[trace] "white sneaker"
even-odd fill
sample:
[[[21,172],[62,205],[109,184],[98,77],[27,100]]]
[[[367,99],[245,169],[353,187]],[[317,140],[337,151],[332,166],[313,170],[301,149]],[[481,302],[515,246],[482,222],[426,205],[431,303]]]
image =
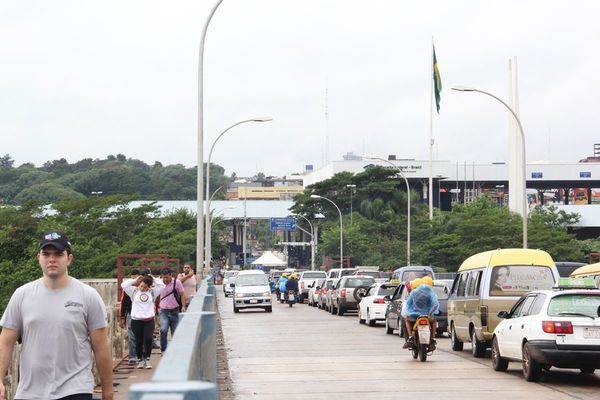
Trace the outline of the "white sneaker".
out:
[[[139,362],[137,365],[137,369],[141,369],[144,368],[145,361],[141,361],[143,362]]]
[[[147,362],[145,362],[145,369],[151,369],[153,368],[149,361]]]

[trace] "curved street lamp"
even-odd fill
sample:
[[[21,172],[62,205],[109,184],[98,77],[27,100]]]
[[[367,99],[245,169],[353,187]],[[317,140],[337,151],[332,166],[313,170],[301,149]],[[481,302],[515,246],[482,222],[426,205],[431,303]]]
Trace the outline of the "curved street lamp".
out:
[[[235,127],[242,124],[252,122],[265,122],[272,121],[272,118],[268,117],[262,117],[260,118],[254,118],[240,121],[230,126],[220,133],[213,142],[210,149],[206,165],[206,193],[209,194],[210,176],[210,169],[212,154],[215,146],[221,137],[230,130]],[[212,197],[205,203],[205,215],[207,216],[207,220],[205,222],[205,235],[206,239],[205,254],[207,264],[210,260],[208,257],[210,251],[209,248],[209,223],[208,218],[210,211],[210,205]]]
[[[209,220],[209,229],[207,239],[207,247],[209,251],[208,252],[207,263],[209,263],[212,258],[212,230],[213,222],[214,218],[215,218],[224,212],[225,210],[238,208],[235,206],[229,206],[231,207],[226,207],[217,211],[211,215],[210,214],[210,218],[206,218]]]
[[[310,226],[311,248],[311,271],[315,271],[315,241],[316,241],[313,224],[311,223],[309,219],[304,216],[300,214],[292,214],[292,216],[297,217],[303,218],[309,225]],[[302,228],[299,228],[305,232]]]
[[[204,277],[204,272],[207,270],[204,265],[204,253],[201,248],[204,244],[204,232],[203,228],[204,224],[203,203],[204,203],[203,180],[203,174],[204,170],[203,165],[203,126],[204,122],[203,113],[204,109],[203,98],[203,72],[204,44],[209,24],[215,12],[223,0],[217,0],[213,6],[206,19],[201,33],[199,47],[198,80],[198,111],[197,134],[197,222],[196,259],[196,273],[200,276]]]
[[[383,158],[373,156],[369,155],[363,155],[363,158],[374,160],[382,161],[390,164],[393,168],[397,170],[400,176],[404,179],[406,187],[407,193],[407,266],[411,265],[411,210],[410,187],[408,181],[406,177],[403,173],[402,169],[397,166],[390,161]]]
[[[493,98],[505,106],[514,117],[518,125],[521,137],[522,149],[522,160],[523,200],[522,198],[523,206],[522,226],[523,232],[523,248],[527,249],[528,241],[528,224],[527,209],[528,211],[527,203],[526,180],[526,150],[525,137],[521,121],[513,109],[505,102],[496,96],[488,92],[470,87],[460,86],[456,86],[451,88],[453,90],[465,92],[476,92],[484,94]]]
[[[323,199],[329,201],[337,210],[339,214],[340,226],[340,258],[341,268],[344,268],[343,249],[343,223],[342,214],[340,209],[331,199],[321,196],[313,194],[309,197],[315,199]]]

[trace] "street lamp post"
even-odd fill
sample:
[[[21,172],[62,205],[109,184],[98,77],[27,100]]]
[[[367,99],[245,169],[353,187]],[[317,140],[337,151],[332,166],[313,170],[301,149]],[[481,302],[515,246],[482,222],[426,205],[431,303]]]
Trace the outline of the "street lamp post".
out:
[[[256,118],[240,121],[230,126],[220,133],[213,142],[210,149],[207,161],[206,168],[206,193],[209,194],[210,176],[210,169],[212,154],[215,146],[221,137],[231,129],[237,126],[245,123],[254,122],[267,122],[273,119],[269,117],[264,117],[262,118]],[[210,260],[208,257],[210,251],[209,250],[208,237],[209,239],[209,224],[208,219],[205,223],[205,233],[207,246],[206,244],[205,249],[205,256],[207,264],[208,264]],[[207,219],[210,212],[210,205],[212,197],[206,203],[205,215],[207,215]]]
[[[404,179],[406,187],[407,193],[407,265],[410,266],[411,264],[411,204],[410,187],[408,181],[401,168],[397,166],[390,161],[382,158],[368,155],[364,155],[363,158],[374,160],[382,161],[387,163],[397,170],[400,176]]]
[[[452,90],[467,92],[478,92],[490,96],[505,106],[514,117],[518,125],[521,137],[522,149],[522,164],[523,196],[522,200],[523,204],[522,229],[523,229],[523,248],[527,249],[528,243],[528,222],[527,209],[528,211],[527,203],[526,180],[526,147],[524,131],[520,120],[514,110],[506,103],[501,99],[494,95],[488,92],[474,88],[461,86],[452,87]]]
[[[311,246],[311,271],[315,271],[315,241],[316,241],[314,228],[312,223],[304,216],[300,214],[294,214],[294,216],[300,217],[304,219],[309,225],[310,226]]]
[[[321,196],[313,194],[310,197],[314,199],[323,199],[329,201],[337,210],[339,214],[340,224],[340,259],[341,267],[342,269],[344,264],[343,253],[343,223],[342,214],[340,209],[331,199]]]
[[[205,231],[205,258],[210,265],[211,255],[212,251],[211,250],[212,242],[212,238],[210,233],[210,229],[207,231]],[[210,218],[209,225],[212,224],[212,220],[210,210],[210,205],[214,197],[224,186],[222,185],[215,189],[208,200],[209,207],[206,213],[207,217],[207,221]]]
[[[198,80],[198,111],[197,134],[197,213],[196,267],[196,272],[198,276],[204,276],[204,253],[201,249],[204,244],[204,222],[203,205],[204,201],[203,182],[203,174],[204,170],[203,165],[203,104],[203,68],[204,46],[207,30],[212,17],[223,0],[217,0],[213,6],[204,24],[200,38],[199,49]]]
[[[350,188],[350,221],[351,227],[353,224],[353,194],[356,188],[356,185],[354,184],[347,184],[346,187],[349,188]]]

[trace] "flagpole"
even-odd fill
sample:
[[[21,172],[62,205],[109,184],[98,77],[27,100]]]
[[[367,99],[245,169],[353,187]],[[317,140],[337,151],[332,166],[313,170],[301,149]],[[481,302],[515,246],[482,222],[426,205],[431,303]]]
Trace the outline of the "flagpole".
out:
[[[433,190],[432,183],[433,185],[432,172],[432,167],[433,139],[433,99],[434,69],[433,50],[434,46],[433,37],[432,38],[432,49],[431,64],[430,87],[430,129],[429,152],[429,189],[428,193],[429,211],[429,219],[432,220],[433,218]]]

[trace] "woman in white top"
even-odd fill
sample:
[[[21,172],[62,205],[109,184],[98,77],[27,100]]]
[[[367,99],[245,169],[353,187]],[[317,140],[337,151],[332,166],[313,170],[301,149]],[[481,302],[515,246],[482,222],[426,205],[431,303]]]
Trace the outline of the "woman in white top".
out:
[[[155,308],[154,301],[158,296],[164,285],[160,280],[154,280],[152,276],[148,275],[144,276],[139,275],[137,279],[123,282],[122,287],[125,292],[132,299],[131,320],[131,328],[135,336],[136,352],[138,363],[137,368],[141,368],[152,369],[151,364],[145,360],[151,356],[154,327]]]

